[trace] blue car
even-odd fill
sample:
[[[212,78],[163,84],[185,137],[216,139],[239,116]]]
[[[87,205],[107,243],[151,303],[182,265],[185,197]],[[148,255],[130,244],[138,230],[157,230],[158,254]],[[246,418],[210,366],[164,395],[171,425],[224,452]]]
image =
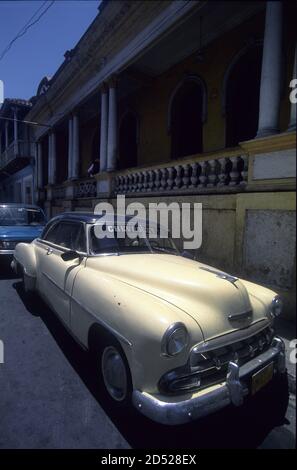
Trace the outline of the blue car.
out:
[[[39,206],[13,203],[1,204],[0,202],[0,265],[2,264],[1,260],[12,258],[16,244],[20,242],[30,242],[41,235],[46,222],[44,213]]]

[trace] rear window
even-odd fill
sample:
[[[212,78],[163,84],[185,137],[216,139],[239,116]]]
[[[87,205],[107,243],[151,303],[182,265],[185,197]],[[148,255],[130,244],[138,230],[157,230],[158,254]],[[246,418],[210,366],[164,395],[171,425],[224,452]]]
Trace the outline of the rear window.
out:
[[[38,208],[29,208],[21,206],[12,206],[14,207],[6,206],[0,206],[0,226],[35,226],[44,225],[45,222],[45,218],[42,210]]]

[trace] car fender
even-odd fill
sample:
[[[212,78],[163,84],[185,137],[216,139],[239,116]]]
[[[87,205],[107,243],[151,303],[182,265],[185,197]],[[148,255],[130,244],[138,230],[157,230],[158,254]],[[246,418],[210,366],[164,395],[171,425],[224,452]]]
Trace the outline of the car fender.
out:
[[[17,243],[14,253],[14,258],[17,263],[23,268],[25,275],[36,280],[36,257],[34,247],[34,243]]]
[[[105,273],[91,269],[86,268],[78,272],[75,281],[72,295],[71,310],[71,329],[73,333],[84,346],[88,347],[88,339],[89,333],[96,323],[114,335],[119,341],[126,355],[130,369],[134,388],[157,392],[157,383],[164,373],[176,367],[184,365],[187,361],[191,347],[202,340],[202,332],[196,322],[184,312],[166,301],[136,287],[122,282]],[[177,322],[183,322],[187,327],[189,334],[189,343],[182,353],[174,357],[169,357],[162,354],[161,343],[164,334],[168,327]]]

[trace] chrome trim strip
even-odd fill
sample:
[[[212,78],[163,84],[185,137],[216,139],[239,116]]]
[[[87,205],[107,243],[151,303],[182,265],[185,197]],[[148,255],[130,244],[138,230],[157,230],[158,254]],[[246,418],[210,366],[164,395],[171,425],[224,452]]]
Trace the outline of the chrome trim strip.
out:
[[[239,380],[239,373],[240,369],[238,365],[234,362],[230,361],[226,378],[226,385],[229,391],[231,401],[235,406],[239,406],[242,405],[244,396],[244,389],[242,385]]]
[[[0,255],[12,255],[14,254],[14,250],[0,250]]]
[[[35,241],[41,244],[41,245],[45,245],[49,247],[51,247],[58,251],[60,251],[64,253],[71,251],[74,251],[69,248],[63,247],[39,238],[37,238],[33,241]],[[77,252],[77,253],[82,255],[82,256],[86,257],[89,255],[85,252]]]
[[[231,283],[237,288],[238,288],[235,283],[240,279],[236,277],[222,271],[216,270],[203,266],[198,269],[204,270],[211,273],[215,275],[219,278],[227,281]]]
[[[245,384],[240,381],[240,379],[273,361],[277,372],[283,373],[282,365],[280,359],[284,353],[284,344],[280,338],[275,337],[273,346],[267,351],[240,367],[236,363],[230,362],[226,381],[215,386],[213,386],[196,393],[196,396],[175,402],[170,402],[166,401],[167,397],[163,395],[154,396],[145,392],[138,390],[134,390],[132,396],[132,402],[137,410],[149,418],[157,422],[168,425],[184,424],[206,415],[210,414],[231,404],[239,406],[243,403],[244,396],[248,395],[249,391]]]
[[[196,354],[219,348],[226,346],[235,342],[244,340],[260,332],[266,328],[271,324],[268,319],[264,319],[250,325],[246,328],[241,330],[237,330],[201,343],[194,346],[190,352],[190,354]],[[264,323],[260,326],[258,325]]]
[[[253,313],[253,311],[252,310],[248,310],[248,311],[240,313],[234,314],[230,314],[228,317],[229,320],[232,321],[239,320],[243,319],[247,317],[247,318],[251,318]]]
[[[97,322],[101,324],[108,330],[126,344],[130,347],[132,347],[132,342],[129,340],[116,330],[105,322],[105,321],[100,318],[93,312],[89,309],[84,306],[81,302],[76,299],[72,297],[72,300],[84,310],[91,316],[95,318]]]

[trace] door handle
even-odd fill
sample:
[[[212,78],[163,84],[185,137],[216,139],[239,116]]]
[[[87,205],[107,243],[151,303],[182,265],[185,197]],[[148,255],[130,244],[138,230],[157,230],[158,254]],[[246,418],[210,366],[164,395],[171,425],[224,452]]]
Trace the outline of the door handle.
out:
[[[53,250],[50,248],[48,248],[46,254],[49,255],[53,253]]]

